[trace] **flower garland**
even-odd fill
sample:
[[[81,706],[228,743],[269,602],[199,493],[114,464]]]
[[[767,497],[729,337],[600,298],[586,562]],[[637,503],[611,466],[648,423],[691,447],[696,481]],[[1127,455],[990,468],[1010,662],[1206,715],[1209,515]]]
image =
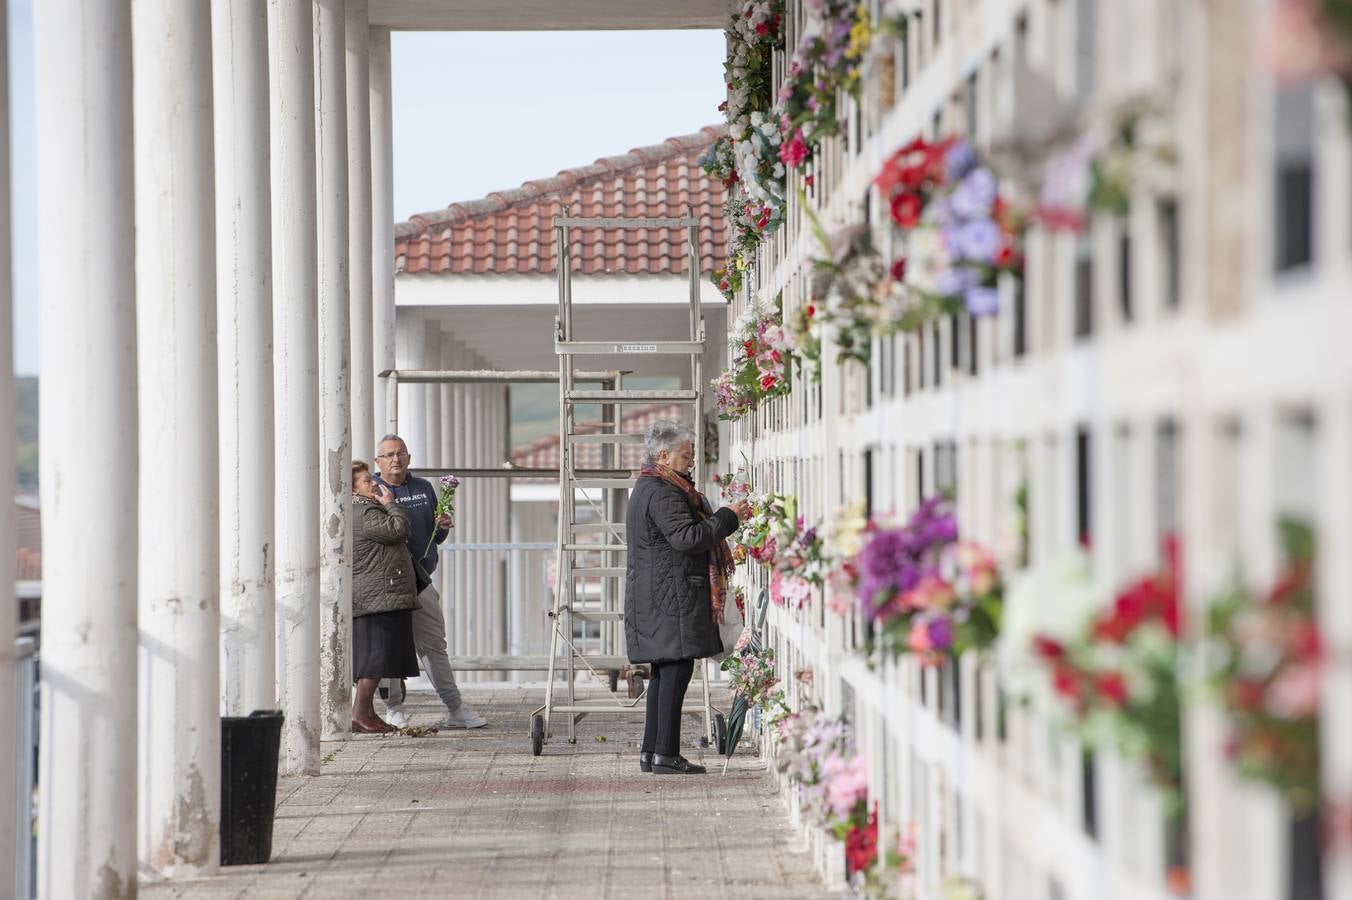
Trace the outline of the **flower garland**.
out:
[[[785,77],[777,96],[775,109],[782,137],[778,158],[790,169],[797,169],[807,163],[824,138],[842,133],[837,108],[838,94],[843,91],[858,100],[860,65],[870,41],[871,31],[867,4],[851,0],[810,0],[805,5],[806,19],[802,38],[789,63]]]
[[[908,254],[895,264],[909,291],[909,304],[900,327],[910,331],[937,317],[965,310],[973,316],[992,315],[998,311],[998,277],[1005,271],[1020,277],[1024,260],[1021,247],[1025,219],[999,196],[997,179],[989,167],[981,163],[968,141],[953,137],[934,143],[918,138],[896,151],[873,181],[888,204],[891,221],[905,236]]]
[[[781,323],[777,299],[775,314],[764,314],[751,305],[732,328],[733,360],[731,366],[711,382],[715,392],[715,405],[721,419],[735,421],[757,408],[762,401],[789,393],[793,351],[788,333]]]
[[[784,48],[785,0],[746,0],[732,16],[726,31],[729,52],[723,68],[729,96],[720,106],[728,126],[728,135],[712,145],[699,162],[706,173],[720,181],[726,189],[725,220],[730,226],[728,265],[714,273],[713,280],[728,301],[740,291],[746,262],[765,234],[773,233],[782,223],[785,197],[785,169],[779,158],[780,131],[777,117],[771,114],[772,102],[773,52]]]
[[[1232,726],[1226,753],[1242,776],[1271,785],[1282,793],[1295,809],[1306,812],[1318,802],[1319,720],[1322,644],[1317,622],[1313,575],[1315,542],[1312,529],[1304,523],[1286,519],[1278,524],[1286,561],[1276,584],[1260,599],[1240,585],[1224,596],[1210,609],[1208,630],[1214,651],[1213,681]]]
[[[1054,691],[1066,703],[1077,731],[1093,746],[1115,741],[1124,754],[1144,761],[1157,785],[1164,790],[1171,815],[1182,813],[1182,766],[1180,701],[1178,683],[1180,615],[1179,592],[1181,582],[1178,540],[1170,535],[1163,544],[1164,565],[1161,570],[1136,580],[1119,593],[1110,609],[1091,618],[1077,636],[1065,641],[1040,633],[1033,639],[1035,656],[1049,669]]]

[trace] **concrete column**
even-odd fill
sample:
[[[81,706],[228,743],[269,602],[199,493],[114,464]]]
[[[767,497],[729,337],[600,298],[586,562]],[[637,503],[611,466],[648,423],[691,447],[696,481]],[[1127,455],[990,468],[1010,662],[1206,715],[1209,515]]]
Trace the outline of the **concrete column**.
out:
[[[392,98],[390,30],[382,27],[369,30],[369,92],[372,208],[371,245],[372,285],[372,331],[374,346],[374,372],[378,373],[394,367],[396,336],[394,289],[394,238],[392,134]],[[385,392],[377,389],[374,396],[375,422],[387,422]]]
[[[129,5],[50,0],[33,5],[36,74],[39,277],[42,317],[40,436],[43,452],[42,504],[44,537],[49,546],[58,547],[91,528],[91,498],[98,498],[99,509],[116,511],[118,525],[81,544],[79,565],[50,566],[43,579],[43,620],[40,784],[39,897],[121,898],[134,894],[137,876],[135,833],[129,826],[136,819],[136,730],[137,550],[136,343],[134,289],[131,22]],[[72,222],[98,240],[69,241]]]
[[[276,706],[273,573],[274,507],[271,243],[266,0],[243,3],[213,2],[213,45],[215,133],[218,391],[220,414],[221,602],[221,710],[224,715],[242,715]]]
[[[321,737],[334,740],[350,734],[352,692],[350,651],[351,643],[351,433],[352,421],[350,369],[351,339],[348,258],[349,249],[348,142],[346,83],[346,0],[314,0],[314,13],[319,287],[319,366],[321,454],[316,459],[320,473],[320,694]]]
[[[280,770],[285,774],[318,774],[320,741],[319,640],[319,481],[314,470],[320,454],[318,406],[318,296],[313,12],[309,3],[269,0],[270,59],[274,286],[283,301],[274,310],[276,469],[276,569],[278,694],[285,716]]]
[[[14,385],[10,230],[9,138],[7,24],[6,10],[0,9],[0,214],[0,287],[0,421],[14,421],[16,404]],[[17,676],[15,652],[17,601],[14,589],[16,561],[8,552],[0,554],[0,722],[15,723],[20,709],[26,717],[29,713],[28,697],[17,706]],[[18,765],[0,765],[0,873],[17,873],[16,858],[18,821],[10,812],[16,809],[16,798],[30,786],[17,784]],[[0,441],[0,500],[6,501],[0,509],[0,548],[14,547],[14,507],[10,501],[15,492],[15,448],[11,441]],[[17,731],[11,727],[7,743],[14,759],[30,748],[18,749]]]
[[[374,356],[372,301],[372,206],[368,0],[346,0],[346,86],[349,225],[349,261],[351,353],[352,455],[372,465],[376,438]]]
[[[140,0],[132,6],[135,174],[136,285],[141,478],[140,520],[151,524],[139,541],[140,727],[146,741],[140,752],[139,846],[142,865],[163,876],[184,878],[217,870],[220,790],[219,669],[219,524],[213,140],[210,6],[161,0]]]
[[[429,461],[425,396],[428,388],[422,384],[401,384],[399,388],[398,407],[398,431],[407,445],[413,467],[425,467]],[[397,352],[394,364],[401,369],[422,369],[427,367],[427,343],[424,336],[425,322],[415,309],[406,308],[397,315]]]
[[[468,607],[464,599],[467,595],[467,559],[461,554],[456,556],[455,569],[448,581],[448,589],[443,596],[443,605],[447,612],[447,623],[454,633],[455,654],[467,656],[470,652]],[[469,413],[468,404],[468,384],[449,385],[451,398],[451,427],[448,431],[451,452],[447,465],[462,469],[469,464],[466,436]],[[464,497],[473,489],[465,485],[460,499],[457,503],[456,527],[452,530],[449,541],[466,542],[467,520],[464,515]],[[461,369],[470,367],[469,355],[464,345],[457,341],[451,344],[449,357],[453,368]]]

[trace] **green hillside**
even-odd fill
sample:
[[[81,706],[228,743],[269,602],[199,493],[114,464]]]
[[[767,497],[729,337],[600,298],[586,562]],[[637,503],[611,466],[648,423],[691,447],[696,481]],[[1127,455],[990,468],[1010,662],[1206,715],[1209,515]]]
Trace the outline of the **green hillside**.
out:
[[[17,377],[16,381],[17,395],[16,433],[17,488],[20,493],[35,493],[38,488],[38,379],[34,377]]]

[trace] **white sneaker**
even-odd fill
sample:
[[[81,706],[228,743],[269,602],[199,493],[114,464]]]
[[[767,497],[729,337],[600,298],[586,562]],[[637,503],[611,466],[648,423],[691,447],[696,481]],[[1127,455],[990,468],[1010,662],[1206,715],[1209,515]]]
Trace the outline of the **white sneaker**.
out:
[[[397,728],[405,728],[409,727],[409,721],[407,716],[403,712],[401,708],[387,706],[385,720],[391,725]]]
[[[462,703],[455,711],[448,714],[443,724],[447,728],[456,728],[475,729],[485,727],[487,722],[467,705]]]

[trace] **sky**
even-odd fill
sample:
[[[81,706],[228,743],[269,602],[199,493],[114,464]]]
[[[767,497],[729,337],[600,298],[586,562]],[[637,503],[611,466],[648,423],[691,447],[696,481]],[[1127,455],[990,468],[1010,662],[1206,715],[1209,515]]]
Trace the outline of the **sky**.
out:
[[[721,75],[725,44],[720,31],[655,32],[395,33],[392,39],[394,94],[395,220],[537,179],[717,123],[724,90]],[[31,0],[7,0],[10,12],[10,73],[16,374],[33,376],[39,369],[36,270],[35,120]]]

